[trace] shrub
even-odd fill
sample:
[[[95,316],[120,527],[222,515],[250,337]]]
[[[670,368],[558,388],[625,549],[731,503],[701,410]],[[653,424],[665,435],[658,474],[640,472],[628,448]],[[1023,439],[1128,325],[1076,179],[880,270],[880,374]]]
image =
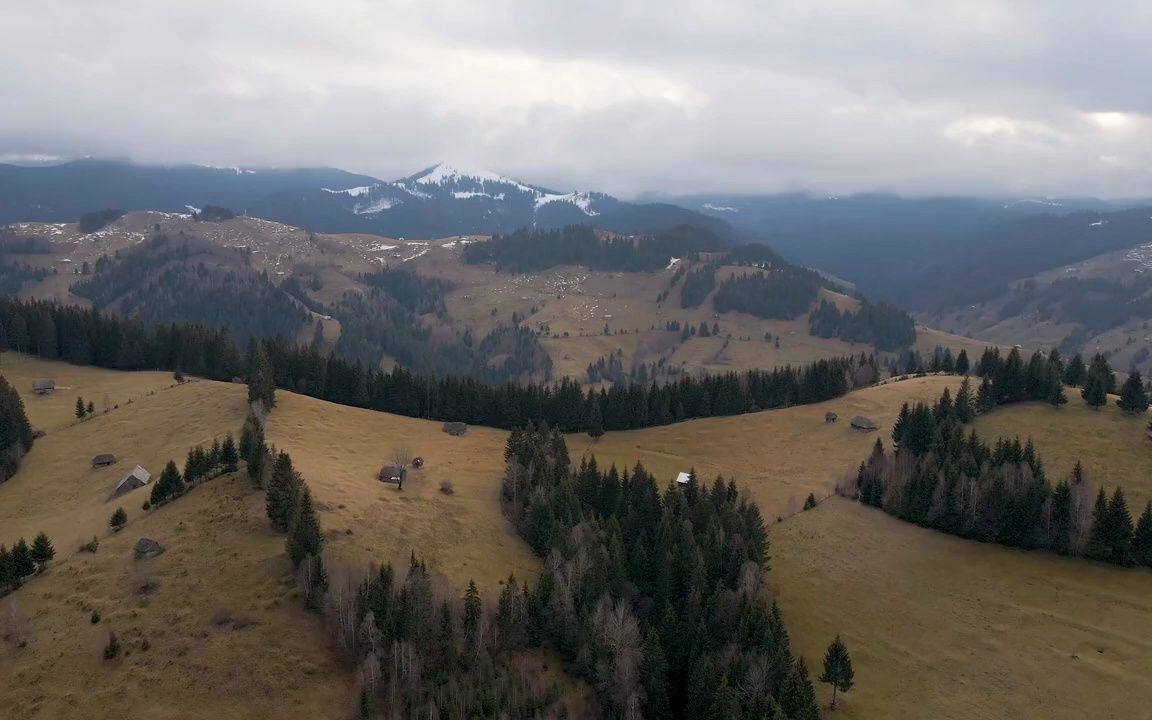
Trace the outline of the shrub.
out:
[[[213,610],[209,619],[211,625],[216,626],[225,625],[232,622],[233,614],[231,610],[227,608],[218,608]]]
[[[454,483],[450,480],[443,480],[440,484],[440,492],[446,495],[450,495],[454,494]]]
[[[98,538],[94,536],[90,542],[81,545],[80,550],[81,552],[96,553],[98,549],[99,545]]]
[[[151,505],[150,501],[145,501],[142,506],[142,510],[147,511],[151,510]]]
[[[90,619],[90,624],[98,624],[101,619],[101,615],[99,611],[94,609],[91,614]]]
[[[112,515],[110,519],[109,524],[113,531],[118,531],[123,528],[127,521],[127,516],[125,510],[120,506]]]
[[[139,594],[150,594],[160,587],[159,579],[151,575],[140,575],[135,580],[135,591]]]

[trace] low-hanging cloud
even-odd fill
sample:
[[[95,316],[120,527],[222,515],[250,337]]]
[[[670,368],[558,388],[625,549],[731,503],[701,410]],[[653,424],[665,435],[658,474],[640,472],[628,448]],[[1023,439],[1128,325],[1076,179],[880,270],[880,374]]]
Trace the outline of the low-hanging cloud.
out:
[[[893,0],[798,2],[700,0],[552,2],[548,0],[431,1],[399,0],[203,0],[193,5],[135,0],[77,0],[6,7],[0,30],[0,156],[49,154],[129,157],[147,162],[258,166],[328,165],[395,178],[442,159],[485,167],[561,188],[604,189],[615,193],[790,190],[1132,196],[1152,196],[1152,96],[1146,80],[1152,61],[1152,8],[1137,0],[1090,4],[1069,0],[939,3]]]

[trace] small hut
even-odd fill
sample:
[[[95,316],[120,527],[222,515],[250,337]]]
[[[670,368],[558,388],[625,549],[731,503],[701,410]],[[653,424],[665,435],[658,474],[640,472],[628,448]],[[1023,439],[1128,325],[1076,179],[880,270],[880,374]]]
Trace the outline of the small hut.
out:
[[[151,476],[149,472],[140,465],[136,465],[134,469],[120,480],[114,490],[114,496],[119,496],[125,493],[148,484]]]
[[[91,464],[92,468],[97,468],[109,466],[116,463],[116,457],[111,454],[100,454],[92,457]]]
[[[52,379],[35,379],[32,384],[32,390],[34,395],[47,395],[53,393],[55,389],[55,381]]]
[[[834,423],[837,421],[838,417],[837,413],[829,411],[825,415],[825,423]]]
[[[866,432],[878,430],[878,425],[872,420],[863,416],[857,416],[853,417],[850,423],[852,428],[858,430]]]
[[[467,431],[467,425],[462,422],[445,422],[443,425],[443,431],[453,436],[463,436]]]
[[[133,555],[136,560],[148,559],[156,557],[161,554],[164,550],[163,546],[153,539],[141,537],[134,546]]]
[[[691,477],[690,473],[686,472],[680,472],[675,480],[678,485],[687,485],[691,483]]]
[[[420,456],[412,458],[411,465],[414,469],[421,469],[424,465],[424,459]]]
[[[397,484],[398,488],[402,489],[404,477],[406,473],[404,468],[392,465],[384,465],[378,473],[378,481]]]

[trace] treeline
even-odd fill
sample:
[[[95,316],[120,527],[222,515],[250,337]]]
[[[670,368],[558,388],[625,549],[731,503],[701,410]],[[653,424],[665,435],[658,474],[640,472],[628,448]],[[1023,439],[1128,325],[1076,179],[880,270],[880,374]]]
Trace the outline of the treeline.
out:
[[[31,448],[34,441],[34,434],[26,415],[24,404],[18,392],[10,385],[5,377],[0,374],[0,483],[6,482],[15,474],[23,457]]]
[[[907,313],[888,303],[862,300],[858,309],[841,311],[831,302],[824,299],[809,317],[810,334],[826,338],[838,337],[849,342],[858,342],[872,344],[880,351],[892,351],[913,344],[916,337],[914,321]]]
[[[687,273],[681,291],[681,308],[688,308],[698,307],[703,303],[707,296],[715,287],[715,277],[716,267],[712,264],[706,264]]]
[[[126,214],[124,210],[118,209],[105,209],[82,214],[79,219],[78,228],[81,233],[88,234],[95,232],[118,220]]]
[[[965,434],[963,424],[974,415],[974,403],[966,379],[954,400],[947,389],[934,405],[903,406],[892,431],[893,452],[886,452],[878,439],[870,458],[861,464],[854,480],[841,490],[904,520],[963,537],[1029,549],[1042,549],[1124,565],[1152,565],[1152,503],[1148,504],[1135,527],[1122,488],[1116,487],[1110,500],[1102,487],[1095,491],[1078,463],[1070,477],[1052,486],[1032,442],[1000,439],[991,447],[972,432]]]
[[[634,272],[653,271],[665,268],[672,257],[694,258],[701,252],[722,250],[726,244],[724,240],[710,231],[693,226],[682,225],[651,235],[636,237],[603,237],[591,226],[577,225],[555,230],[522,229],[510,234],[494,236],[490,241],[465,245],[462,255],[464,262],[471,264],[491,263],[499,270],[520,273],[539,271],[560,265],[580,265],[596,270]]]
[[[977,400],[979,407],[986,410],[998,405],[1029,400],[1046,401],[1058,406],[1067,403],[1064,385],[1081,388],[1081,396],[1089,407],[1097,409],[1106,404],[1108,394],[1119,393],[1117,404],[1121,409],[1132,414],[1141,414],[1149,408],[1149,392],[1138,371],[1132,370],[1124,384],[1117,388],[1115,375],[1105,356],[1097,353],[1087,366],[1078,353],[1065,364],[1058,350],[1054,349],[1048,354],[1034,352],[1026,366],[1018,349],[1014,349],[1003,359],[998,348],[987,348],[974,368],[975,374],[983,378]]]
[[[149,500],[143,509],[147,510],[171,501],[182,495],[191,487],[202,481],[211,479],[223,473],[237,471],[240,456],[234,439],[230,431],[222,442],[217,438],[209,448],[200,445],[190,448],[182,474],[173,459],[169,461],[152,487]]]
[[[769,537],[757,505],[739,492],[734,482],[717,478],[711,486],[700,485],[694,476],[686,486],[671,485],[663,490],[639,463],[633,471],[601,470],[593,458],[573,472],[562,434],[543,427],[512,432],[506,447],[507,468],[501,493],[506,513],[545,564],[534,593],[525,593],[523,643],[556,650],[572,672],[595,688],[605,718],[819,718],[814,691],[803,659],[795,659],[778,609],[764,587]]]
[[[733,311],[747,313],[761,318],[785,320],[794,318],[806,312],[816,298],[821,282],[815,273],[794,268],[745,273],[738,276],[733,273],[719,287],[713,297],[713,307],[719,314]]]
[[[818,361],[808,366],[745,371],[698,377],[685,376],[672,383],[584,391],[577,382],[566,379],[557,384],[491,385],[470,377],[434,377],[399,368],[387,371],[322,353],[314,345],[300,347],[278,338],[258,342],[269,358],[276,386],[334,402],[415,417],[510,428],[541,421],[570,432],[592,429],[598,411],[604,430],[634,429],[700,417],[729,415],[829,400],[876,376],[875,357],[863,356]],[[137,321],[109,316],[86,308],[0,297],[0,348],[14,348],[49,358],[60,358],[78,364],[125,370],[177,370],[221,381],[247,375],[247,370],[228,332],[194,325],[167,325],[149,329]],[[22,331],[21,345],[12,342],[16,330]]]

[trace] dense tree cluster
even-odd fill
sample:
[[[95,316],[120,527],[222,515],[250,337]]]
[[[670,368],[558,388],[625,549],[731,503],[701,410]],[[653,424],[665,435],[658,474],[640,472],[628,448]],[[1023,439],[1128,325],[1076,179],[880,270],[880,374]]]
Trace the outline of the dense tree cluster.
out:
[[[727,243],[709,230],[692,226],[679,226],[651,235],[636,237],[614,237],[600,233],[590,226],[577,225],[555,230],[522,229],[508,235],[496,236],[488,241],[466,245],[463,252],[464,261],[471,264],[490,263],[500,270],[521,273],[535,272],[559,265],[579,265],[598,270],[634,272],[653,271],[665,268],[672,257],[694,258],[701,252],[722,250]]]
[[[40,281],[47,277],[49,273],[47,269],[40,267],[34,267],[26,263],[18,262],[0,262],[0,295],[14,295],[20,292],[26,283],[30,281]]]
[[[168,462],[157,480],[153,482],[149,503],[152,508],[175,499],[200,482],[214,478],[225,472],[233,472],[238,468],[239,452],[232,434],[228,433],[223,442],[215,440],[209,448],[199,445],[190,449],[185,463],[183,475],[173,459]]]
[[[687,273],[681,291],[681,308],[692,308],[700,306],[715,287],[715,278],[716,266],[708,263]]]
[[[977,398],[978,406],[985,411],[997,405],[1030,400],[1039,400],[1061,405],[1067,402],[1063,385],[1081,386],[1081,396],[1090,407],[1099,408],[1107,403],[1107,395],[1117,391],[1115,374],[1104,356],[1097,353],[1088,366],[1077,353],[1066,365],[1056,349],[1047,354],[1035,351],[1026,366],[1018,349],[1014,349],[1003,359],[998,348],[987,348],[975,366],[975,373],[983,379]],[[1133,370],[1122,390],[1122,396],[1117,403],[1124,411],[1136,414],[1142,413],[1148,409],[1148,395],[1139,373]]]
[[[505,453],[508,462],[502,493],[506,512],[546,565],[534,593],[525,593],[527,642],[557,650],[575,673],[595,686],[606,718],[818,718],[813,689],[802,660],[794,660],[778,609],[762,587],[767,566],[767,533],[757,505],[740,494],[734,482],[717,479],[708,487],[693,478],[685,487],[673,484],[661,491],[652,475],[638,464],[633,471],[601,470],[593,459],[572,470],[562,434],[543,428],[512,431]]]
[[[755,271],[738,275],[732,274],[717,289],[713,298],[714,309],[719,313],[744,312],[761,318],[782,320],[796,318],[807,311],[816,298],[821,283],[818,275],[812,272],[793,268],[779,268],[766,271]]]
[[[879,439],[867,461],[861,464],[854,483],[844,489],[861,500],[909,522],[969,538],[1030,549],[1049,549],[1063,554],[1084,556],[1124,565],[1152,562],[1152,504],[1145,508],[1142,534],[1134,528],[1121,488],[1116,488],[1110,502],[1101,487],[1097,493],[1078,464],[1070,477],[1052,486],[1032,442],[1001,439],[990,447],[973,432],[966,435],[962,426],[975,412],[967,379],[954,400],[946,389],[935,405],[903,405],[892,432],[894,451],[886,453]]]
[[[31,448],[34,440],[33,433],[25,412],[25,407],[19,394],[8,382],[6,378],[0,375],[0,483],[7,481],[15,474],[23,457]]]
[[[824,300],[809,316],[810,334],[826,338],[837,337],[850,342],[868,343],[883,351],[892,351],[912,344],[916,337],[914,322],[910,315],[889,303],[862,300],[859,309],[841,311],[831,302]]]
[[[228,208],[216,205],[207,204],[198,211],[193,213],[192,218],[195,221],[216,221],[229,220],[236,217],[236,212]]]
[[[280,339],[259,341],[271,363],[274,385],[335,402],[416,417],[509,428],[542,421],[566,431],[586,431],[593,405],[597,406],[606,430],[634,429],[692,418],[729,415],[829,400],[876,378],[875,358],[868,356],[821,360],[801,368],[788,366],[769,371],[753,370],[698,377],[683,376],[673,382],[586,391],[568,378],[557,384],[493,385],[472,377],[431,377],[400,368],[384,371],[331,355],[323,356],[315,346],[297,346]],[[249,375],[228,333],[193,325],[165,325],[149,331],[136,321],[108,316],[88,309],[0,297],[0,346],[29,350],[44,357],[61,357],[74,363],[119,369],[176,369],[217,380]],[[17,331],[23,333],[20,346],[10,343]]]
[[[119,219],[125,215],[125,211],[120,209],[105,209],[96,211],[84,213],[79,217],[78,228],[81,233],[88,234],[95,232],[103,228]]]
[[[39,532],[30,547],[23,538],[19,538],[10,550],[0,543],[0,597],[19,587],[26,579],[36,573],[38,568],[55,556],[55,550],[45,533]]]

